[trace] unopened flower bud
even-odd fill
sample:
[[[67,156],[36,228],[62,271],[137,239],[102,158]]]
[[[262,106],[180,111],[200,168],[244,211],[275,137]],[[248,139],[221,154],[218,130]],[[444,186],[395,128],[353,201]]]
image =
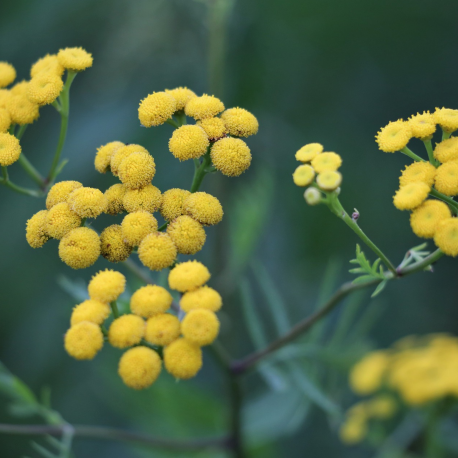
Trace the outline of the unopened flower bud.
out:
[[[313,187],[308,187],[304,193],[304,197],[307,203],[308,204],[313,206],[319,204],[321,201],[321,195],[320,191]]]

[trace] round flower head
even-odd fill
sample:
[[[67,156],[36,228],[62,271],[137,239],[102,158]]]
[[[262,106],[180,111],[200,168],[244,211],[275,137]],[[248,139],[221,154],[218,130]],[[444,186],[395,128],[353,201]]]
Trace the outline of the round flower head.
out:
[[[75,72],[79,72],[84,70],[92,66],[93,60],[92,55],[80,47],[75,47],[73,48],[68,48],[62,49],[58,52],[57,57],[59,62],[65,69],[70,70]]]
[[[11,124],[11,117],[8,110],[5,108],[1,108],[0,106],[0,133],[6,132],[9,128]]]
[[[81,218],[76,213],[72,211],[67,203],[63,202],[53,206],[47,213],[46,220],[46,232],[51,237],[59,240],[63,238],[67,233],[81,225]]]
[[[123,381],[128,387],[139,390],[149,387],[155,382],[159,375],[161,370],[161,359],[155,351],[149,348],[142,346],[136,347],[126,351],[121,358],[119,363],[118,372]]]
[[[63,181],[53,185],[49,191],[46,200],[46,206],[48,210],[52,208],[55,205],[63,202],[67,202],[68,197],[74,190],[82,187],[81,183],[77,181]]]
[[[438,200],[427,200],[413,211],[410,218],[410,222],[413,232],[418,236],[424,238],[433,238],[437,227],[440,222],[451,217],[452,216],[449,208],[445,203]]]
[[[121,225],[122,229],[122,234],[124,242],[132,247],[140,245],[141,242],[147,235],[157,231],[158,225],[156,218],[150,213],[143,211],[129,213],[124,218]]]
[[[206,309],[215,312],[221,308],[222,304],[222,299],[220,295],[217,291],[212,288],[205,285],[192,291],[187,292],[181,297],[180,301],[180,305],[181,309],[185,312],[189,312],[196,309]]]
[[[307,164],[304,164],[297,167],[293,174],[293,180],[296,185],[302,187],[307,186],[313,182],[315,175],[314,168]]]
[[[182,335],[188,340],[193,343],[200,346],[208,345],[214,342],[219,332],[220,323],[214,312],[206,309],[197,309],[191,311],[186,315],[181,324]]]
[[[110,326],[108,333],[108,339],[111,345],[118,348],[126,348],[138,344],[144,336],[145,328],[145,321],[140,316],[129,314],[125,314],[114,320]]]
[[[210,279],[210,274],[207,268],[201,263],[195,260],[193,260],[177,264],[170,272],[168,278],[169,287],[180,292],[185,292],[194,290],[205,284]]]
[[[326,171],[319,173],[316,179],[318,186],[323,190],[328,191],[332,191],[339,187],[342,181],[342,175],[338,171],[326,170]]]
[[[194,219],[204,225],[214,225],[220,222],[223,217],[223,209],[218,199],[210,194],[203,192],[195,192],[186,198],[183,204],[184,211]]]
[[[72,192],[69,196],[67,201],[71,209],[81,217],[84,218],[95,218],[106,211],[108,204],[107,200],[103,193],[98,189],[87,187],[80,187]]]
[[[7,89],[0,89],[0,108],[2,108],[6,109],[7,107],[8,102],[12,96],[13,95],[11,91]]]
[[[407,145],[412,135],[411,127],[409,123],[402,120],[391,122],[380,130],[376,137],[376,141],[379,145],[379,149],[385,152],[391,152],[393,153],[402,149]]]
[[[143,187],[150,183],[154,176],[156,171],[154,159],[150,154],[143,152],[139,152],[131,154],[122,161],[118,169],[118,176],[122,183],[129,189],[138,189]]]
[[[169,141],[169,149],[172,154],[181,161],[200,157],[205,154],[210,143],[207,135],[203,128],[197,125],[184,125],[174,131],[170,140]]]
[[[342,442],[346,444],[351,445],[359,443],[366,437],[368,429],[368,425],[367,421],[366,416],[350,416],[342,425],[339,431],[339,436]]]
[[[196,221],[188,215],[181,215],[170,223],[167,228],[167,233],[171,238],[177,249],[177,252],[183,254],[194,254],[201,250],[204,245],[206,238],[205,231],[200,223]]]
[[[27,87],[29,82],[25,80],[22,81],[17,83],[10,89],[11,95],[23,95],[25,96],[27,92]]]
[[[44,72],[37,75],[31,79],[27,87],[27,96],[31,102],[41,105],[45,105],[53,103],[61,93],[64,85],[61,77],[51,73],[44,73]]]
[[[191,90],[186,87],[179,87],[171,90],[166,89],[165,92],[170,95],[175,99],[176,103],[176,111],[183,110],[187,103],[193,98],[198,96]]]
[[[35,77],[40,73],[50,73],[60,77],[63,75],[65,69],[59,62],[57,55],[49,55],[49,54],[44,57],[40,59],[32,65],[30,73],[31,78]]]
[[[89,299],[76,306],[73,310],[71,317],[71,327],[81,322],[86,321],[100,325],[107,319],[110,314],[110,309],[109,305],[99,301],[95,300]]]
[[[458,137],[452,137],[437,144],[434,151],[434,157],[442,163],[449,162],[449,161],[458,160]]]
[[[426,184],[422,182],[413,182],[401,187],[396,193],[393,199],[393,202],[396,208],[400,210],[412,210],[420,205],[426,199],[431,188]]]
[[[121,225],[111,225],[104,229],[100,235],[101,247],[101,255],[110,262],[116,263],[125,261],[130,255],[132,251],[132,247],[126,244],[123,237]]]
[[[170,344],[180,336],[181,331],[180,326],[180,322],[176,316],[164,313],[156,315],[148,319],[145,332],[145,340],[154,345],[166,346]]]
[[[447,132],[452,132],[458,129],[458,110],[449,109],[443,108],[437,108],[433,115],[435,122],[440,125],[443,130]]]
[[[214,142],[218,140],[223,137],[225,137],[228,131],[224,122],[221,118],[215,117],[213,118],[209,118],[198,121],[197,124],[199,126],[204,130],[208,137],[211,142]]]
[[[124,211],[123,199],[125,195],[126,191],[126,187],[122,184],[115,184],[106,190],[104,194],[107,200],[107,206],[106,213],[112,215],[116,215]]]
[[[94,230],[84,227],[79,227],[71,231],[62,238],[59,244],[59,256],[63,262],[74,269],[79,269],[86,268],[94,264],[100,255],[100,240],[98,235]]]
[[[16,71],[14,67],[10,64],[6,62],[0,62],[0,88],[4,88],[10,84],[15,80],[16,76]]]
[[[111,171],[116,177],[118,174],[119,168],[124,159],[125,159],[131,154],[139,152],[149,153],[143,146],[135,144],[131,144],[118,148],[111,156],[110,165]]]
[[[141,101],[138,111],[139,120],[143,126],[148,127],[161,125],[165,123],[168,119],[172,118],[173,113],[177,110],[177,103],[174,97],[170,93],[162,92],[156,92],[149,95]]]
[[[184,213],[183,207],[183,203],[186,198],[191,194],[190,191],[174,188],[163,193],[162,198],[162,203],[160,208],[160,212],[163,218],[167,221],[171,221],[180,216]]]
[[[310,187],[305,190],[304,195],[304,199],[306,200],[307,204],[312,206],[321,203],[322,197],[322,196],[321,192],[317,189],[313,187]]]
[[[358,394],[363,395],[368,395],[378,390],[381,385],[387,368],[390,361],[389,356],[385,351],[377,351],[368,354],[353,367],[350,374],[350,384],[353,391]]]
[[[434,236],[434,241],[437,247],[439,248],[447,255],[455,257],[458,255],[458,218],[449,218],[451,219],[446,219],[440,222],[437,227]]]
[[[202,351],[200,347],[190,342],[187,339],[181,338],[173,342],[164,349],[164,364],[168,372],[176,378],[181,379],[188,379],[194,377],[201,368],[202,366]]]
[[[383,419],[387,419],[392,417],[395,413],[397,409],[396,401],[392,396],[383,394],[377,396],[370,401],[368,407],[370,414],[373,418]]]
[[[422,162],[417,161],[413,163],[405,168],[402,173],[400,180],[400,185],[401,187],[414,182],[422,182],[426,183],[430,187],[434,184],[434,180],[436,175],[436,169],[433,165],[426,161]]]
[[[125,146],[125,144],[119,141],[114,141],[102,146],[98,148],[95,158],[94,164],[97,171],[101,173],[106,173],[110,166],[112,156],[121,148]]]
[[[454,196],[458,194],[458,160],[454,161],[447,162],[438,167],[435,180],[435,188],[440,192],[448,196]]]
[[[18,160],[21,153],[21,147],[18,139],[14,136],[8,133],[0,133],[0,166],[7,166],[11,165]]]
[[[132,313],[147,318],[166,312],[170,307],[172,305],[173,299],[170,293],[164,288],[157,285],[147,285],[140,288],[131,296],[130,305]]]
[[[162,196],[160,190],[156,187],[150,184],[140,189],[127,189],[123,198],[123,203],[124,207],[127,212],[146,211],[152,213],[156,211],[160,208],[162,201]]]
[[[339,169],[342,163],[341,156],[333,152],[325,152],[316,156],[311,162],[311,163],[317,174],[321,173],[325,171],[335,171]]]
[[[18,95],[13,95],[7,102],[7,108],[10,114],[12,122],[20,125],[31,124],[39,117],[39,108],[38,104],[31,102],[25,94],[20,94]]]
[[[91,299],[98,300],[105,303],[110,303],[116,300],[125,290],[126,280],[123,274],[119,272],[111,270],[103,270],[94,275],[88,285],[88,292]]]
[[[249,148],[243,140],[235,138],[223,138],[215,143],[212,148],[210,154],[214,167],[226,176],[235,177],[240,175],[250,167],[252,157]]]
[[[258,121],[254,115],[248,111],[242,108],[237,107],[235,108],[228,109],[222,113],[221,118],[224,122],[231,136],[242,137],[247,137],[254,135],[258,132],[259,125]]]
[[[138,250],[139,258],[143,265],[152,270],[161,270],[172,265],[176,258],[177,254],[176,248],[172,240],[168,234],[160,233],[153,233],[146,236],[139,245]]]
[[[414,115],[408,120],[411,131],[412,137],[423,139],[427,138],[433,135],[436,130],[436,124],[434,120],[433,115],[428,112],[421,114]]]
[[[312,161],[317,155],[323,152],[323,147],[321,144],[317,143],[311,143],[304,146],[297,151],[295,156],[296,160],[297,160],[304,163]]]
[[[48,240],[49,236],[46,231],[46,222],[47,210],[41,210],[35,214],[27,221],[26,228],[26,239],[29,244],[32,248],[39,248],[43,246]]]
[[[83,321],[70,328],[65,335],[65,348],[68,354],[76,359],[83,360],[89,360],[94,358],[103,345],[103,334],[98,325],[88,321]]]
[[[196,97],[189,100],[185,107],[185,114],[197,120],[211,118],[222,112],[225,108],[223,103],[218,98],[205,94],[200,97]]]

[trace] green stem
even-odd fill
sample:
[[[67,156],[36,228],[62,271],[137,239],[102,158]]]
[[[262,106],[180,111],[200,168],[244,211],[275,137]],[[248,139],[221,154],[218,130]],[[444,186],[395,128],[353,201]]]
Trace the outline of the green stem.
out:
[[[182,126],[187,124],[187,119],[185,114],[183,110],[181,110],[177,112],[176,111],[175,116],[176,118],[179,126]]]
[[[195,165],[195,170],[193,180],[190,191],[192,193],[197,192],[205,176],[208,172],[206,167],[209,167],[211,163],[210,152],[210,146],[206,153],[203,157],[202,163],[199,165],[198,159],[194,161]]]
[[[429,194],[447,203],[453,210],[455,214],[458,214],[458,202],[457,202],[452,198],[443,194],[436,190],[436,189],[432,188]]]
[[[414,161],[425,162],[425,160],[417,155],[406,146],[402,149],[399,151],[402,153],[413,159]]]
[[[452,132],[444,131],[443,129],[442,134],[442,141],[446,140],[446,139],[450,138]]]
[[[159,233],[160,232],[164,231],[167,227],[169,223],[170,222],[166,222],[158,228]]]
[[[424,144],[428,155],[429,161],[430,163],[436,167],[437,167],[440,165],[439,161],[438,161],[435,159],[432,145],[431,139],[424,141]]]
[[[110,303],[110,307],[111,307],[114,319],[117,319],[120,315],[119,316],[119,311],[118,309],[116,300]]]
[[[0,179],[0,184],[4,185],[4,186],[8,187],[14,191],[21,194],[30,196],[35,197],[43,197],[43,192],[37,190],[33,190],[19,186],[10,181],[7,169],[7,167],[3,166],[2,167],[2,171],[3,177],[4,178]]]
[[[165,122],[171,125],[176,128],[180,127],[180,125],[174,120],[170,118]]]
[[[444,450],[438,437],[438,428],[441,417],[441,412],[438,405],[432,405],[430,410],[428,413],[427,422],[425,432],[425,458],[440,458],[444,457]]]
[[[26,124],[22,125],[21,125],[16,135],[15,135],[18,140],[20,140],[25,132],[27,128],[28,125]]]
[[[45,186],[45,180],[32,164],[30,162],[27,158],[23,152],[21,152],[18,161],[27,174],[31,177],[33,181],[41,187],[39,188],[44,188]]]

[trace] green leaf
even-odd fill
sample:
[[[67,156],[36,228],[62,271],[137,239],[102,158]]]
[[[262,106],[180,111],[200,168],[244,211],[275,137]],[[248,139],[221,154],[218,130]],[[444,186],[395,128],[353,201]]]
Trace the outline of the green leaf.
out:
[[[57,278],[57,282],[60,287],[72,298],[79,303],[84,301],[88,299],[89,297],[87,290],[87,284],[83,279],[72,280],[64,275],[59,275]]]
[[[375,297],[382,292],[385,287],[387,283],[387,280],[385,280],[380,283],[379,284],[374,291],[371,296],[372,298]]]
[[[52,453],[46,449],[46,448],[35,442],[32,442],[31,444],[34,449],[42,456],[45,458],[58,458],[58,456]]]
[[[0,362],[0,392],[2,392],[13,400],[20,401],[26,404],[32,403],[36,405],[36,398],[32,391],[18,378],[16,377]]]
[[[358,284],[365,283],[374,279],[375,278],[371,275],[365,275],[355,278],[352,283],[354,284]]]

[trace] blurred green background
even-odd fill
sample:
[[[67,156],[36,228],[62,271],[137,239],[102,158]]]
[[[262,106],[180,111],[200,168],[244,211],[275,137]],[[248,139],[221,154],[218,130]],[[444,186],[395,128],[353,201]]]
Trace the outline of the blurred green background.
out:
[[[236,1],[228,21],[227,54],[222,97],[226,107],[241,106],[256,114],[260,122],[260,134],[247,140],[253,154],[252,168],[237,180],[214,174],[206,178],[202,189],[219,196],[226,211],[222,225],[208,229],[209,242],[197,258],[207,263],[214,274],[210,284],[221,290],[224,300],[221,341],[234,357],[241,357],[253,349],[247,317],[254,310],[268,340],[275,337],[282,325],[293,324],[316,308],[316,303],[341,282],[350,279],[347,261],[354,256],[356,236],[323,207],[309,208],[290,177],[297,165],[293,154],[305,143],[318,142],[343,156],[341,201],[349,212],[356,207],[360,213],[360,225],[397,264],[409,248],[420,243],[409,227],[408,214],[397,211],[391,203],[400,171],[408,158],[379,152],[373,138],[379,128],[393,120],[438,107],[457,108],[458,39],[456,25],[458,5],[455,1],[271,0]],[[0,7],[0,59],[15,64],[19,79],[28,78],[30,65],[42,56],[68,46],[82,46],[94,55],[94,66],[78,76],[72,86],[70,125],[63,157],[71,159],[59,179],[73,179],[103,190],[115,182],[114,177],[97,175],[92,163],[97,147],[112,140],[143,144],[154,156],[158,171],[153,183],[163,191],[172,187],[189,187],[194,164],[175,161],[166,145],[173,129],[168,124],[151,130],[140,127],[137,115],[138,102],[150,92],[186,85],[199,94],[209,90],[208,61],[209,25],[206,2],[183,0],[147,0],[51,1],[3,0]],[[92,269],[74,272],[59,260],[56,241],[34,251],[25,243],[25,221],[44,206],[44,200],[28,198],[3,187],[0,191],[1,234],[0,275],[1,280],[0,361],[36,391],[47,385],[52,391],[53,406],[71,423],[104,425],[135,429],[166,437],[198,437],[225,432],[228,399],[224,379],[209,353],[204,354],[204,370],[193,381],[177,383],[165,373],[151,389],[138,393],[125,388],[116,373],[119,351],[107,348],[92,362],[77,362],[67,356],[61,343],[75,302],[57,283],[62,277],[85,286],[92,273],[109,265],[101,258]],[[313,379],[330,400],[346,408],[353,402],[346,383],[347,365],[370,346],[383,348],[404,335],[432,332],[457,332],[458,314],[456,303],[458,268],[453,258],[442,259],[434,274],[421,274],[390,284],[382,295],[370,302],[368,292],[347,304],[355,310],[354,322],[363,317],[358,338],[346,329],[345,345],[333,345],[332,362],[315,355],[269,365],[244,377],[246,433],[252,456],[370,457],[372,452],[366,447],[345,448],[337,439],[336,426],[303,384],[304,374]],[[28,129],[22,143],[25,152],[44,174],[49,167],[58,138],[59,116],[51,107],[44,107],[39,121]],[[76,457],[190,456],[136,448],[128,445],[78,439],[75,444]],[[4,458],[31,455],[29,439],[0,436],[0,455]],[[327,348],[341,316],[342,307],[308,341],[319,348]],[[11,177],[20,184],[29,184],[18,164],[11,167]],[[0,422],[18,422],[7,412],[5,399],[0,398]],[[267,296],[280,318],[274,319],[262,289],[274,283]],[[114,220],[102,219],[94,224],[100,228]],[[421,141],[411,147],[424,156]],[[247,312],[250,294],[256,304]],[[194,456],[226,456],[210,452]],[[274,296],[282,295],[282,307]]]

